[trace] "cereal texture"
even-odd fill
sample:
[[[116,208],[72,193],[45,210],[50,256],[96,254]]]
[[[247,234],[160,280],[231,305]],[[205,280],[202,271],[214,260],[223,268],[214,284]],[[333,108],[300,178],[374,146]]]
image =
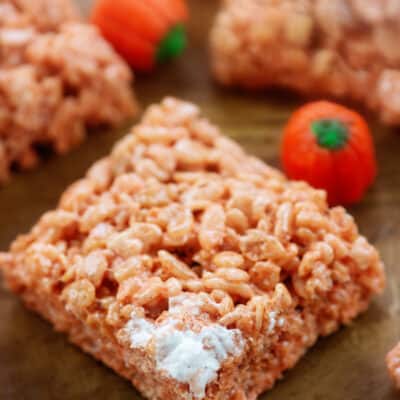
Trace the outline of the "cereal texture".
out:
[[[380,292],[384,285],[384,270],[377,251],[359,234],[352,218],[343,208],[328,209],[325,193],[311,188],[304,183],[287,181],[281,174],[245,152],[201,116],[196,106],[170,98],[148,109],[141,123],[114,148],[110,156],[97,162],[83,179],[72,185],[62,196],[58,208],[45,214],[28,235],[18,237],[8,253],[1,256],[0,265],[10,288],[21,295],[27,305],[51,321],[57,330],[67,332],[71,340],[130,380],[150,400],[166,399],[253,400],[263,391],[270,388],[286,369],[291,368],[320,335],[328,335],[349,322],[367,308],[372,296]]]
[[[79,16],[69,0],[5,0],[0,3],[0,184],[8,179],[11,168],[30,168],[37,163],[37,145],[49,145],[58,153],[64,153],[84,139],[87,128],[102,124],[115,125],[137,112],[130,85],[132,78],[130,70],[100,35],[94,27],[79,22]]]
[[[387,367],[390,375],[397,389],[400,390],[400,343],[399,343],[387,354],[386,361]]]
[[[400,124],[400,48],[397,43],[400,32],[400,3],[396,0],[280,0],[225,0],[211,33],[213,68],[216,78],[225,85],[236,85],[248,88],[262,88],[272,86],[280,86],[292,89],[306,94],[327,95],[340,98],[349,98],[362,102],[368,107],[378,112],[385,123]]]

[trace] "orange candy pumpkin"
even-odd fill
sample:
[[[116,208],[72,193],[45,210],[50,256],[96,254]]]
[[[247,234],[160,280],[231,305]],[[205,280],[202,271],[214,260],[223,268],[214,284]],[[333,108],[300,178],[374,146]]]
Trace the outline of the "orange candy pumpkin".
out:
[[[294,113],[285,127],[282,148],[282,161],[285,172],[292,179],[305,181],[317,188],[327,190],[328,200],[331,205],[356,203],[361,200],[366,191],[375,179],[377,170],[374,146],[369,128],[364,119],[357,113],[345,107],[326,101],[318,101],[304,106]]]
[[[91,20],[99,28],[103,35],[114,47],[120,54],[134,69],[148,71],[154,68],[157,64],[175,57],[181,53],[186,45],[186,35],[184,25],[188,15],[188,11],[184,0],[97,0],[92,11]]]

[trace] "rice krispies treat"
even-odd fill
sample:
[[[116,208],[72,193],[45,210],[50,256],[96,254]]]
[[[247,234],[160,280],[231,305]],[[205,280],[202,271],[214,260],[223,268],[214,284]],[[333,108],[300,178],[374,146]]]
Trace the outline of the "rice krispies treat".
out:
[[[115,126],[136,113],[137,108],[131,87],[132,75],[128,67],[119,57],[93,26],[73,21],[75,15],[72,6],[68,6],[69,2],[62,0],[42,0],[35,2],[18,0],[0,2],[0,184],[8,179],[11,167],[30,168],[37,163],[37,144],[50,145],[57,153],[64,153],[84,140],[88,128],[105,124]],[[39,19],[43,22],[40,26],[36,24]],[[64,19],[69,22],[59,24]]]
[[[18,10],[20,14],[38,29],[42,31],[57,30],[60,24],[70,21],[77,21],[81,19],[80,14],[75,5],[74,0],[0,0],[0,6],[6,5],[3,12],[7,12],[7,4],[12,6]]]
[[[247,88],[263,88],[271,86],[283,86],[306,94],[321,95],[328,95],[340,98],[349,98],[362,102],[368,107],[378,112],[385,123],[400,124],[400,48],[397,43],[400,32],[400,2],[376,0],[225,0],[211,33],[211,41],[213,70],[217,80],[226,85],[235,85]]]
[[[400,342],[387,354],[386,361],[387,367],[390,375],[397,389],[400,390]]]
[[[359,234],[352,218],[342,207],[328,209],[325,193],[311,188],[305,183],[287,181],[281,174],[245,152],[200,115],[198,108],[191,104],[170,98],[148,109],[141,123],[116,145],[110,156],[98,161],[83,179],[72,185],[62,196],[58,208],[45,214],[28,235],[18,237],[7,254],[2,255],[0,262],[8,286],[22,297],[28,307],[37,311],[51,322],[58,331],[69,333],[70,340],[132,382],[145,397],[154,400],[168,399],[253,400],[263,391],[270,388],[286,369],[291,368],[320,335],[328,335],[349,322],[366,309],[372,296],[380,292],[384,285],[384,270],[376,250]]]

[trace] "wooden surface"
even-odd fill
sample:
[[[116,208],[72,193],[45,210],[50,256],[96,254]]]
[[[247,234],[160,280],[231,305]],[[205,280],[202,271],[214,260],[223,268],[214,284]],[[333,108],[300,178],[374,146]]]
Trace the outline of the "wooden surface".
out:
[[[361,204],[351,209],[363,233],[380,249],[387,268],[388,282],[386,293],[374,302],[369,311],[347,328],[328,338],[321,340],[276,387],[262,398],[274,400],[393,400],[399,397],[392,390],[384,364],[384,356],[400,337],[400,299],[399,294],[400,274],[397,261],[400,257],[400,133],[387,129],[372,121],[380,168],[379,178],[373,189]],[[0,289],[0,399],[78,400],[83,399],[112,400],[141,399],[130,385],[111,371],[70,345],[62,335],[54,333],[49,324],[24,309],[18,300]],[[170,94],[198,103],[208,117],[222,128],[225,133],[235,138],[248,150],[271,164],[278,166],[278,153],[281,128],[292,110],[301,103],[300,99],[284,93],[252,94],[222,89],[213,84],[209,74],[206,47],[207,34],[215,8],[216,0],[193,0],[190,33],[190,47],[184,57],[149,77],[138,77],[136,87],[138,96],[143,107]],[[53,157],[42,164],[36,171],[16,176],[8,186],[0,190],[0,249],[4,251],[16,234],[27,231],[41,213],[54,206],[66,185],[81,177],[91,163],[109,151],[112,144],[124,133],[120,131],[94,133],[82,147],[62,158]],[[83,0],[87,6],[90,0]]]

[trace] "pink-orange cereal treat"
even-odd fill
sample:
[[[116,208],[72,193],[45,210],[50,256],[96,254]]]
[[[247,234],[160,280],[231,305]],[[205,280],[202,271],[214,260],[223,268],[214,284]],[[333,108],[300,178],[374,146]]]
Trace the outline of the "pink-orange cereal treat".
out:
[[[325,192],[315,190],[304,183],[287,181],[281,174],[245,152],[202,117],[195,105],[168,98],[159,105],[150,106],[141,123],[116,145],[111,155],[96,163],[83,179],[72,185],[62,196],[58,208],[45,214],[29,234],[18,237],[7,254],[1,255],[0,264],[9,287],[23,298],[24,302],[53,323],[56,330],[68,333],[69,339],[131,381],[146,398],[153,400],[239,400],[255,400],[259,394],[273,386],[285,370],[292,367],[319,336],[330,334],[368,308],[372,296],[380,292],[384,285],[384,270],[376,250],[359,234],[352,217],[341,207],[328,209]]]
[[[363,103],[368,107],[378,112],[385,123],[400,124],[400,48],[398,44],[400,33],[400,5],[399,1],[360,0],[225,0],[217,18],[211,34],[212,62],[216,78],[223,84],[240,86],[246,88],[264,88],[272,86],[286,87],[302,93],[352,99]]]
[[[2,0],[1,3],[8,4],[20,11],[20,17],[27,19],[40,31],[57,30],[60,24],[70,21],[77,21],[81,18],[79,12],[73,0]],[[4,6],[4,10],[6,11],[8,6]]]
[[[132,76],[128,67],[101,36],[95,27],[79,22],[79,15],[69,0],[2,0],[0,4],[0,184],[8,179],[11,167],[30,168],[37,163],[37,145],[50,145],[57,153],[64,153],[82,141],[86,134],[88,128],[100,125],[116,125],[136,113],[136,105],[131,88]]]
[[[400,390],[400,342],[387,354],[386,361],[387,367],[390,375],[397,389]]]

